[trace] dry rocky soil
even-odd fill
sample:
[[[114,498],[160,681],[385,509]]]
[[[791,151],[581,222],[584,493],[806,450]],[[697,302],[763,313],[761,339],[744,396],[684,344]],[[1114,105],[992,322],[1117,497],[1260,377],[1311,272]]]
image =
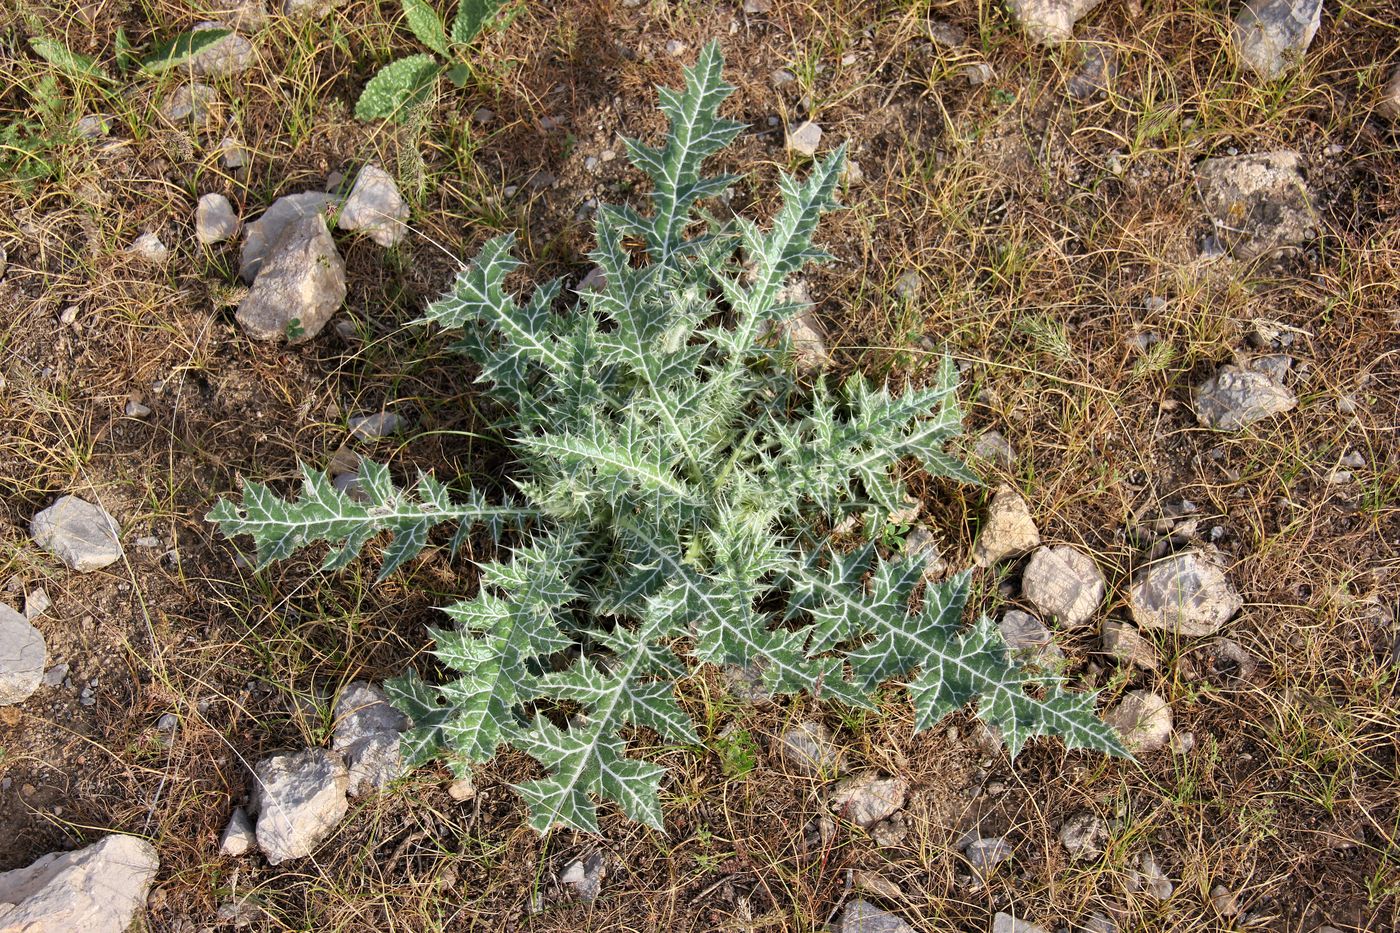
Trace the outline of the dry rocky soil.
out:
[[[1252,2],[1001,0],[523,0],[474,43],[463,88],[444,80],[404,122],[356,121],[352,105],[375,67],[418,48],[396,4],[239,0],[14,1],[0,11],[0,821],[0,930],[495,930],[1384,931],[1400,928],[1400,640],[1400,19],[1392,0]],[[315,551],[259,572],[203,516],[249,477],[291,492],[299,460],[353,482],[358,455],[492,492],[511,471],[466,366],[440,334],[409,324],[486,238],[515,230],[527,281],[584,281],[598,201],[644,206],[646,191],[618,139],[662,132],[655,96],[711,38],[721,42],[736,92],[724,111],[749,126],[718,163],[746,177],[712,210],[767,217],[778,177],[845,143],[855,164],[817,240],[834,258],[801,282],[814,305],[798,340],[828,372],[902,383],[929,379],[944,350],[958,363],[968,415],[965,450],[985,486],[909,479],[918,502],[882,535],[882,546],[928,552],[930,575],[975,566],[973,608],[994,618],[1016,650],[1100,695],[1100,710],[1139,754],[1129,762],[1035,741],[1013,761],[966,710],[919,734],[898,689],[878,713],[751,696],[741,672],[698,671],[680,690],[706,745],[652,750],[666,767],[664,835],[606,808],[600,834],[534,833],[511,786],[533,776],[529,760],[505,753],[462,784],[435,765],[397,776],[397,719],[371,687],[423,659],[436,606],[473,590],[482,541],[454,560],[440,542],[380,585],[371,559],[323,574]],[[155,74],[118,61],[207,20],[238,27],[221,45]],[[250,225],[286,195],[278,224]],[[100,77],[46,41],[96,61]]]

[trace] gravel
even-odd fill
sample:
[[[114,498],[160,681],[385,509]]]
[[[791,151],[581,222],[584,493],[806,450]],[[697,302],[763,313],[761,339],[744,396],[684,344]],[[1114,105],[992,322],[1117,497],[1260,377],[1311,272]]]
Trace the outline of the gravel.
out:
[[[218,193],[207,193],[200,198],[196,210],[196,238],[201,244],[210,245],[231,239],[236,236],[240,228],[240,222],[228,198]]]
[[[266,340],[286,339],[289,344],[305,342],[320,332],[344,301],[347,291],[344,265],[322,215],[316,212],[291,222],[272,245],[269,258],[261,267],[251,290],[239,305],[236,317],[245,332],[255,339]]]
[[[338,217],[337,226],[344,231],[363,231],[376,243],[385,247],[393,246],[400,242],[407,231],[406,223],[410,212],[393,178],[378,165],[368,164],[361,169]]]
[[[274,755],[259,762],[254,769],[255,779],[248,811],[257,816],[256,837],[259,846],[271,865],[308,855],[335,827],[347,812],[348,771],[341,756],[334,752],[312,748],[300,752]]]
[[[889,817],[904,806],[908,789],[908,781],[901,777],[883,778],[872,772],[847,777],[839,782],[832,796],[832,806],[840,816],[864,828],[868,828]]]
[[[1196,416],[1202,425],[1219,430],[1237,431],[1257,422],[1293,409],[1296,405],[1296,398],[1293,392],[1267,371],[1226,364],[1219,369],[1216,374],[1197,386],[1193,394],[1193,405]]]
[[[1166,747],[1171,737],[1173,721],[1171,709],[1167,702],[1157,694],[1144,690],[1137,690],[1129,693],[1114,707],[1105,714],[1105,721],[1118,731],[1129,751],[1136,755],[1154,752]]]
[[[113,834],[77,851],[44,855],[26,867],[0,873],[0,917],[4,930],[31,933],[79,933],[125,933],[139,913],[144,914],[147,892],[159,868],[159,859],[153,845],[134,836]]]
[[[1318,220],[1302,171],[1303,160],[1296,151],[1280,150],[1268,152],[1211,158],[1200,163],[1196,170],[1198,189],[1204,205],[1215,224],[1215,233],[1233,254],[1243,259],[1251,259],[1294,247],[1315,236]]]
[[[42,683],[47,659],[47,651],[44,637],[25,617],[8,605],[0,604],[0,706],[18,704],[27,699]]]
[[[808,157],[814,157],[821,143],[823,132],[821,127],[810,121],[806,121],[788,131],[787,140],[787,146],[789,150],[797,154]]]
[[[787,762],[805,773],[816,776],[837,775],[844,767],[844,753],[835,743],[831,732],[824,724],[812,721],[799,723],[785,732],[781,738],[780,753]]]
[[[974,562],[980,567],[988,567],[1002,560],[1029,552],[1040,545],[1041,538],[1026,502],[1014,488],[1003,483],[996,490],[989,507],[987,517],[974,549]]]
[[[1035,552],[1024,571],[1022,585],[1024,594],[1044,615],[1052,617],[1067,627],[1081,625],[1089,620],[1102,602],[1106,592],[1106,581],[1100,569],[1091,557],[1071,547],[1062,545],[1042,548]]]
[[[1230,32],[1232,44],[1241,61],[1259,77],[1270,80],[1279,77],[1300,63],[1319,28],[1323,4],[1322,0],[1248,0],[1235,17]]]
[[[347,792],[353,797],[371,788],[381,788],[403,773],[403,762],[400,747],[400,734],[410,726],[407,717],[389,704],[387,697],[379,687],[362,681],[349,683],[336,702],[332,748],[343,756],[348,772]]]
[[[29,531],[31,537],[37,545],[55,555],[74,571],[89,572],[103,568],[119,560],[123,554],[119,539],[120,529],[114,519],[101,507],[74,496],[68,495],[60,498],[51,506],[36,514],[31,521]]]
[[[1138,575],[1129,592],[1129,606],[1134,619],[1142,628],[1162,630],[1190,637],[1212,635],[1242,607],[1242,600],[1218,564],[1215,555],[1206,551],[1191,550],[1177,553],[1150,565]]]

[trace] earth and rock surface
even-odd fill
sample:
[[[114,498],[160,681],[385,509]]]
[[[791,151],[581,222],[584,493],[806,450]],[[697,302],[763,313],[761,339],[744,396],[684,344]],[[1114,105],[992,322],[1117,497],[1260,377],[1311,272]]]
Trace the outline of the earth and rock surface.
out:
[[[1379,931],[1397,928],[1397,582],[1400,392],[1400,28],[1393,6],[1259,0],[1204,9],[1074,0],[814,6],[780,1],[531,5],[481,42],[491,79],[439,94],[422,123],[356,124],[347,109],[386,44],[410,52],[406,32],[363,9],[321,0],[222,0],[183,10],[179,27],[235,30],[162,79],[130,86],[140,122],[115,118],[113,101],[74,95],[67,173],[0,188],[0,304],[7,308],[0,462],[7,532],[0,640],[0,930],[424,929],[801,929],[1015,933],[1153,930]],[[924,562],[926,580],[974,568],[973,604],[1038,676],[1101,692],[1100,711],[1137,757],[1122,763],[1034,741],[1015,761],[968,711],[918,733],[898,691],[878,714],[754,696],[752,671],[703,672],[685,692],[709,748],[668,751],[667,836],[651,836],[611,814],[599,836],[534,836],[510,787],[533,775],[508,755],[462,779],[443,766],[404,770],[399,737],[409,725],[377,686],[421,658],[442,602],[476,585],[472,566],[432,549],[397,582],[317,575],[318,554],[257,573],[201,516],[243,476],[285,488],[303,459],[353,491],[361,455],[488,486],[509,473],[459,361],[407,325],[486,237],[517,228],[529,275],[590,287],[589,222],[600,201],[642,202],[618,136],[658,132],[652,85],[674,84],[693,51],[715,36],[725,43],[736,117],[750,125],[723,167],[752,174],[726,206],[762,216],[777,174],[846,143],[854,157],[820,243],[836,260],[788,285],[805,310],[788,321],[804,372],[924,380],[946,350],[962,371],[969,458],[985,487],[911,482],[917,500],[883,534],[881,546]],[[64,34],[79,53],[101,55],[119,26],[142,42],[168,30],[128,8],[39,6],[3,28]],[[21,40],[0,50],[7,72],[36,67]],[[28,102],[0,91],[7,118]]]

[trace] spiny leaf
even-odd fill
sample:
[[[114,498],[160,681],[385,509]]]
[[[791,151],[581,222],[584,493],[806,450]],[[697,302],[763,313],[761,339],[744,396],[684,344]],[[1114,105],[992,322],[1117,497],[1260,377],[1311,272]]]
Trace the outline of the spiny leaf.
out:
[[[432,528],[445,523],[473,524],[485,523],[496,528],[528,518],[533,511],[510,505],[488,505],[478,492],[470,494],[465,502],[453,502],[443,485],[424,473],[412,490],[399,490],[390,480],[386,468],[364,460],[360,472],[360,486],[366,499],[362,502],[335,487],[327,475],[302,464],[303,486],[297,500],[282,500],[263,484],[246,482],[242,506],[229,499],[220,500],[207,516],[228,538],[246,534],[253,538],[259,569],[314,542],[327,542],[335,546],[324,563],[326,570],[342,568],[374,536],[387,530],[392,536],[385,548],[381,578],[421,551]]]
[[[383,67],[367,83],[356,104],[355,117],[361,120],[383,119],[404,120],[412,108],[426,99],[441,70],[441,66],[431,54],[421,53],[399,59]]]
[[[411,667],[398,677],[385,680],[383,685],[386,695],[396,708],[410,718],[413,727],[401,735],[400,748],[406,766],[413,767],[427,763],[442,752],[446,742],[443,726],[457,714],[441,690],[423,681]]]

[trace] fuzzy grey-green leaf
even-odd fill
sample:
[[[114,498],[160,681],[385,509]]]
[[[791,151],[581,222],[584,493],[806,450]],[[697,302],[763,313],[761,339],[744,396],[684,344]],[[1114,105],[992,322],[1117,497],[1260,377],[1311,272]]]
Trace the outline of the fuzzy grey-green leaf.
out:
[[[373,76],[362,91],[355,108],[355,118],[362,120],[382,119],[403,120],[411,109],[425,99],[442,68],[433,55],[421,53],[399,59],[385,66]]]

